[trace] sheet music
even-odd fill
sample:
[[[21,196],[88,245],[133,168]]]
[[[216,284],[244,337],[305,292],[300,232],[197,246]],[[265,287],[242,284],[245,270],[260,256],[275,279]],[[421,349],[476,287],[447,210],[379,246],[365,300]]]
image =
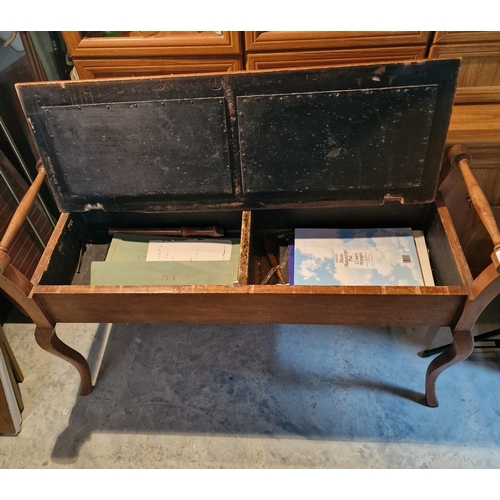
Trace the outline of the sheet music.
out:
[[[151,240],[148,245],[146,261],[229,261],[231,257],[232,242],[230,240],[196,239],[191,240],[173,241],[165,241]]]

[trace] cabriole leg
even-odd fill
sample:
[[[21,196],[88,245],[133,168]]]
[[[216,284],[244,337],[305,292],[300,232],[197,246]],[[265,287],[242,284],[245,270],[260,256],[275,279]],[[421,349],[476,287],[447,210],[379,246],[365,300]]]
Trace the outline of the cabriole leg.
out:
[[[465,359],[471,354],[474,348],[474,339],[471,331],[453,331],[453,342],[450,346],[431,362],[427,370],[426,377],[426,393],[425,397],[427,405],[431,407],[437,407],[439,404],[436,395],[436,391],[435,387],[437,378],[443,371]]]
[[[67,345],[58,338],[53,328],[43,328],[37,327],[35,330],[35,337],[36,341],[40,347],[48,352],[69,362],[78,370],[81,378],[81,385],[80,394],[83,396],[91,394],[92,387],[90,370],[86,360],[82,355]]]

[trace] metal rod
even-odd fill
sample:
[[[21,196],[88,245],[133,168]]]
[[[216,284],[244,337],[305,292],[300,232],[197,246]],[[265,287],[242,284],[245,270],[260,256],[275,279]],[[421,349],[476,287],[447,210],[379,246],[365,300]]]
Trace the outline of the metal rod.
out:
[[[33,183],[33,179],[20,153],[3,121],[2,117],[0,115],[0,125],[15,155],[17,160],[21,166],[25,175],[31,184]],[[37,197],[49,221],[54,228],[55,226],[55,221],[53,217],[49,211],[43,199],[39,193]]]
[[[497,329],[478,335],[474,337],[474,342],[486,341],[490,339],[495,336],[500,334],[500,329]],[[423,351],[419,355],[424,358],[429,357],[442,352],[453,344],[448,344],[440,347],[435,348]],[[496,340],[494,344],[497,344]]]

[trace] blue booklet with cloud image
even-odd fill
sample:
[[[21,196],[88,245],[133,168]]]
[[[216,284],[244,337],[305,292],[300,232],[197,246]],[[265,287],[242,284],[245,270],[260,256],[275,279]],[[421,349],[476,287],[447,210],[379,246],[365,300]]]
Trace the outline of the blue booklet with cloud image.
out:
[[[311,229],[297,228],[295,232],[293,267],[294,272],[293,281],[295,285],[313,285],[392,286],[424,286],[414,239],[411,228],[332,229]]]

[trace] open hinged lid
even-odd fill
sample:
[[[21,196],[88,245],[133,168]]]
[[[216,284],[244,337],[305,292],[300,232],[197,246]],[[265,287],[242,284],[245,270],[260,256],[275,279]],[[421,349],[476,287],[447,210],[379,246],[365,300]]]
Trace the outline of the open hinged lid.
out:
[[[298,70],[246,72],[227,74],[19,84],[17,89],[58,205],[62,212],[95,210],[118,211],[209,210],[219,208],[256,208],[266,206],[290,206],[314,202],[348,203],[357,200],[379,204],[388,198],[401,198],[404,203],[423,203],[432,201],[435,196],[459,68],[458,59]]]

